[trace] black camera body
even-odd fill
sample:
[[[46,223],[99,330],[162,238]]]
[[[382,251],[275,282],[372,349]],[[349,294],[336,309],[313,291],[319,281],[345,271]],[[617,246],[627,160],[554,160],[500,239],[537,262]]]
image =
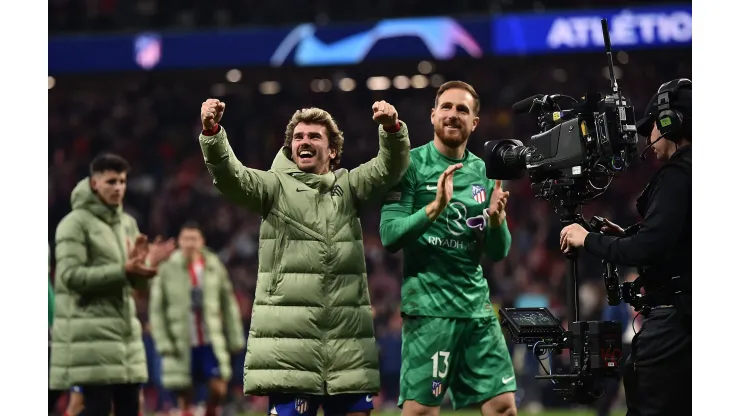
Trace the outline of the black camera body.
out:
[[[536,114],[540,133],[532,136],[527,147],[517,140],[488,141],[485,145],[486,174],[489,178],[509,180],[529,176],[535,197],[549,201],[560,215],[560,222],[564,226],[576,223],[598,233],[605,223],[597,219],[588,224],[580,214],[578,208],[604,192],[614,178],[626,168],[637,154],[637,133],[634,109],[618,87],[614,73],[606,18],[601,20],[609,66],[612,90],[610,94],[587,94],[578,100],[565,95],[537,95],[513,104],[514,113]],[[569,252],[565,254],[570,263],[566,280],[567,330],[562,328],[558,319],[546,308],[505,308],[500,310],[501,325],[510,333],[512,342],[530,346],[544,368],[541,353],[560,354],[567,349],[569,353],[570,368],[553,375],[551,367],[547,375],[535,378],[551,380],[557,393],[567,401],[590,404],[604,395],[600,380],[619,377],[619,359],[622,353],[622,325],[617,321],[582,321],[578,320],[579,298],[578,289],[577,252]],[[613,305],[634,294],[634,285],[619,285],[616,266],[608,264],[605,270],[605,283],[609,294],[608,303]],[[568,99],[576,104],[572,109],[561,110],[558,104],[559,99]]]
[[[619,361],[622,356],[622,328],[620,322],[608,321],[590,321],[574,322],[567,330],[563,329],[558,319],[546,308],[502,308],[500,312],[501,326],[509,335],[513,343],[527,345],[539,359],[542,366],[542,355],[547,352],[549,357],[552,353],[559,354],[568,349],[571,366],[571,371],[567,373],[553,374],[552,367],[548,370],[549,374],[535,378],[553,380],[558,387],[554,390],[566,400],[589,404],[600,397],[598,379],[619,377]]]
[[[576,203],[584,203],[603,193],[611,182],[612,178],[621,172],[637,154],[637,135],[634,110],[627,99],[618,91],[611,95],[587,94],[580,102],[563,94],[556,97],[570,99],[577,103],[573,109],[561,111],[552,96],[534,96],[515,104],[513,109],[520,111],[530,103],[528,112],[539,109],[538,124],[543,131],[532,136],[527,147],[517,140],[509,139],[486,142],[484,149],[486,160],[486,173],[489,178],[509,180],[529,176],[536,198],[551,201],[558,199],[562,188],[567,187],[570,198]]]

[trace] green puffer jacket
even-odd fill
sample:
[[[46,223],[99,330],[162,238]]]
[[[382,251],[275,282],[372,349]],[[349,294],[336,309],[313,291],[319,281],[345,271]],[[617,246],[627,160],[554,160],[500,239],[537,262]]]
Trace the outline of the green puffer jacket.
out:
[[[137,222],[120,208],[112,208],[105,205],[92,191],[87,177],[78,183],[71,195],[72,210],[58,225],[55,238],[56,248],[55,312],[52,339],[50,388],[64,390],[76,385],[141,383],[147,381],[147,367],[141,325],[136,316],[135,304],[132,295],[133,289],[125,273],[124,265],[127,258],[127,244],[132,244],[139,233]]]
[[[377,157],[351,171],[342,169],[323,175],[308,174],[299,170],[289,156],[289,150],[280,150],[268,172],[246,168],[238,161],[229,145],[223,128],[214,136],[199,136],[208,170],[222,194],[262,216],[259,243],[259,270],[244,368],[244,393],[254,395],[297,392],[316,395],[377,392],[380,387],[377,352],[371,313],[359,212],[362,207],[379,198],[403,176],[408,166],[410,145],[406,125],[398,133],[388,134],[380,127],[380,150]]]
[[[158,275],[153,282],[149,306],[151,329],[157,351],[162,355],[162,384],[169,389],[183,388],[192,386],[191,373],[191,280],[187,260],[181,251],[176,251],[169,260],[160,265]],[[245,341],[239,309],[227,271],[218,257],[209,250],[202,250],[205,266],[202,285],[203,295],[203,314],[209,340],[218,361],[221,378],[227,380],[231,378],[231,353],[243,350]]]

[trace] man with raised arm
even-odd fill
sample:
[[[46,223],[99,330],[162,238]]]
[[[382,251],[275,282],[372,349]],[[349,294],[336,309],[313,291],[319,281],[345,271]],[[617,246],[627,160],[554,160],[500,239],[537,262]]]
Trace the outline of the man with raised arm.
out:
[[[350,171],[338,168],[345,140],[332,116],[322,109],[310,108],[297,111],[287,124],[284,144],[267,172],[248,168],[238,161],[228,142],[224,128],[218,124],[225,110],[225,103],[210,98],[200,107],[203,130],[200,141],[206,164],[216,186],[224,196],[262,216],[258,277],[244,368],[244,394],[269,396],[270,415],[315,415],[320,405],[330,415],[368,415],[373,407],[372,398],[379,390],[378,352],[375,344],[359,211],[380,198],[402,178],[408,166],[410,145],[407,128],[392,105],[382,101],[372,104],[373,120],[379,124],[380,149],[376,157]]]

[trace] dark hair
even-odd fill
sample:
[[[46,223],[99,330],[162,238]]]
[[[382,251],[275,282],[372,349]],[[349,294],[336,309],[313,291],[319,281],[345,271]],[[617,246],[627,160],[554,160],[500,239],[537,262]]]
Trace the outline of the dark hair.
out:
[[[112,153],[103,153],[94,158],[90,164],[90,174],[101,173],[108,171],[112,171],[118,173],[126,173],[130,170],[130,166],[127,160],[120,156]]]
[[[453,89],[461,89],[469,92],[474,99],[474,105],[472,110],[474,115],[478,115],[480,108],[480,100],[479,96],[473,87],[469,84],[462,81],[454,80],[452,81],[448,81],[441,85],[437,91],[434,104],[435,108],[437,107],[439,98],[445,91]]]
[[[196,221],[190,220],[184,223],[181,228],[181,231],[187,229],[192,230],[196,230],[200,231],[201,230],[199,225]]]

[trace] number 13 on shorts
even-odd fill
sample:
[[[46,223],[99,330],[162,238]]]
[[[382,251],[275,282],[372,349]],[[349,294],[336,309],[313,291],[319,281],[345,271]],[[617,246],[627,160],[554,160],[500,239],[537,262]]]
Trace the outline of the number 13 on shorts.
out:
[[[449,357],[450,353],[445,351],[437,351],[432,357],[433,366],[432,369],[432,377],[444,379],[448,373],[449,367]],[[440,368],[440,361],[441,361],[442,366]]]
[[[437,379],[444,379],[448,373],[449,367],[449,352],[443,351],[439,351],[432,356],[433,367],[432,368],[432,394],[436,397],[441,397],[445,391],[442,380]],[[440,370],[440,360],[442,360],[442,366]]]
[[[445,393],[449,390],[452,406],[456,409],[483,402],[503,392],[516,391],[516,386],[512,363],[497,319],[492,317],[464,319],[429,317],[405,317],[402,334],[402,359],[400,384],[399,407],[408,399],[427,406],[440,406]]]

